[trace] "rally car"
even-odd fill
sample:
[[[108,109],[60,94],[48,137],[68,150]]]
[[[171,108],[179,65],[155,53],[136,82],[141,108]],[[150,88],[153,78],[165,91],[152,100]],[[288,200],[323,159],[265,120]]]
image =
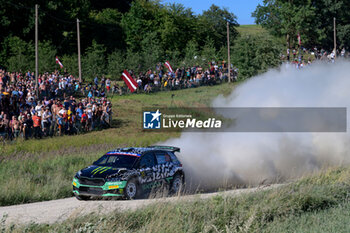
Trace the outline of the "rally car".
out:
[[[119,148],[105,154],[91,165],[77,172],[73,179],[73,194],[79,200],[87,200],[93,197],[119,197],[129,199],[133,199],[141,197],[151,191],[160,187],[164,187],[173,193],[177,193],[183,188],[185,175],[183,170],[182,165],[175,155],[180,149],[176,147],[164,146],[151,146],[144,148]]]

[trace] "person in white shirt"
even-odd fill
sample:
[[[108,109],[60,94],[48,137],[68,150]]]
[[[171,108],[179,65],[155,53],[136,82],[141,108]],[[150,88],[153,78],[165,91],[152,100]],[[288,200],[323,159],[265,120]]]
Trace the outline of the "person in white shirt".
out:
[[[35,111],[38,112],[38,116],[41,117],[42,113],[41,113],[43,106],[41,102],[42,101],[38,101],[38,103],[36,107],[35,106]]]

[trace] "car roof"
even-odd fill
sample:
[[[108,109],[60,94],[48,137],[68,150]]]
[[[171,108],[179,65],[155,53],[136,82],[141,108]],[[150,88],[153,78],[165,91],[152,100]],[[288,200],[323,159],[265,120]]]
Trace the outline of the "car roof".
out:
[[[180,151],[180,148],[168,146],[151,146],[147,147],[132,147],[122,148],[118,148],[115,150],[107,152],[106,155],[119,155],[138,156],[138,157],[141,156],[144,152],[151,151],[169,151],[173,152]]]

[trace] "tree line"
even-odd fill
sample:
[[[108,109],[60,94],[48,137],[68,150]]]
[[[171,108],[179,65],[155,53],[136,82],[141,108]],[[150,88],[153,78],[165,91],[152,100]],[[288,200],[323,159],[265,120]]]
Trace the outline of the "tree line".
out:
[[[242,78],[251,76],[279,63],[279,42],[269,35],[253,35],[248,38],[241,38],[235,27],[239,26],[234,14],[226,9],[213,5],[201,14],[194,14],[192,10],[180,4],[164,4],[156,0],[123,0],[119,1],[77,0],[36,1],[32,0],[20,2],[12,0],[0,0],[2,7],[0,11],[1,48],[0,55],[0,65],[11,71],[21,71],[34,70],[34,5],[39,3],[39,73],[50,71],[58,68],[54,61],[55,56],[59,57],[67,71],[75,75],[78,73],[77,61],[76,18],[80,19],[81,48],[83,52],[82,59],[83,78],[90,79],[95,76],[108,75],[112,78],[119,78],[122,70],[126,68],[141,71],[154,68],[158,62],[169,60],[176,67],[199,65],[204,66],[213,61],[227,60],[226,25],[229,21],[231,44],[233,50],[231,59],[243,73]]]
[[[262,5],[259,5],[253,13],[257,23],[269,30],[273,35],[285,37],[287,46],[291,48],[296,46],[297,42],[297,34],[300,33],[303,46],[311,48],[311,47],[316,46],[329,50],[333,50],[334,46],[333,35],[333,18],[336,18],[336,28],[338,44],[339,48],[348,48],[350,41],[350,0],[264,0]]]

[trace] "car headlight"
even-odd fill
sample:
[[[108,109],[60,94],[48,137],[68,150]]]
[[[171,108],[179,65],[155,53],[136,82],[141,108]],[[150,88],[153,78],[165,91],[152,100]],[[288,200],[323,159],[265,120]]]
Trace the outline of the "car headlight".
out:
[[[82,172],[80,171],[82,170],[80,170],[76,173],[75,178],[79,178]]]

